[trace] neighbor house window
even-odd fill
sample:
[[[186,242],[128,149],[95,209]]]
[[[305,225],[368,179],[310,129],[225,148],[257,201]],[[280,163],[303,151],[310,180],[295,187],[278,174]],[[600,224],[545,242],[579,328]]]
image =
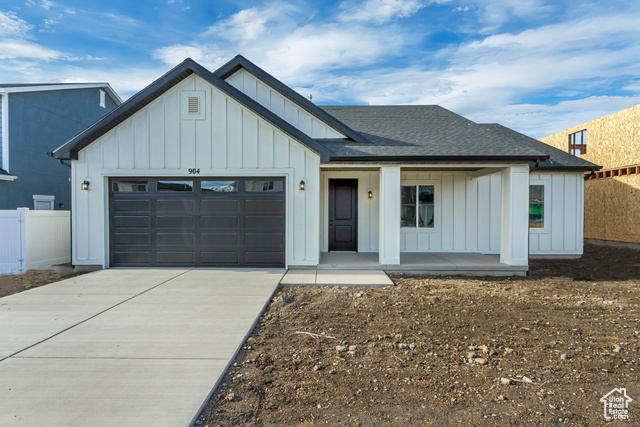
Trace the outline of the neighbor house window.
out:
[[[529,228],[544,228],[544,185],[530,185],[529,196]]]
[[[201,190],[204,192],[237,192],[237,181],[203,181],[201,184]]]
[[[432,185],[412,185],[410,186],[401,186],[401,227],[434,228],[435,220],[435,187]]]
[[[576,132],[569,135],[569,153],[577,156],[582,155],[587,153],[587,130],[581,130],[583,131]]]

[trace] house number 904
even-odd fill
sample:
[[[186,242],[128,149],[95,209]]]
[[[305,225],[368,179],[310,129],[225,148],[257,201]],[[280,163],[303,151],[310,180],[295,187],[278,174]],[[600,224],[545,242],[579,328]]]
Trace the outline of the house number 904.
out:
[[[191,174],[200,174],[200,169],[193,168],[189,168],[191,169],[188,169],[188,173]]]

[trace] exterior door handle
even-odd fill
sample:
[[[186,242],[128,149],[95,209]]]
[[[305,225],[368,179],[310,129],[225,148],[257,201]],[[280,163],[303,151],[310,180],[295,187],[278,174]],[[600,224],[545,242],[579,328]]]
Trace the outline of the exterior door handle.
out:
[[[333,226],[333,222],[332,219],[329,223],[330,226]]]

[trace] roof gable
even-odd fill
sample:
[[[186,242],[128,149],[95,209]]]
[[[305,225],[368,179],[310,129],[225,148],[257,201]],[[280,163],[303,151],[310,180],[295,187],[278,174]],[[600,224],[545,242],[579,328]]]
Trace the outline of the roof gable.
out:
[[[206,81],[287,134],[318,154],[325,160],[332,154],[328,149],[250,98],[214,74],[191,59],[187,59],[142,90],[78,135],[51,153],[52,157],[60,159],[78,159],[78,152],[111,130],[159,97],[188,76],[195,73]]]
[[[294,90],[271,75],[241,55],[238,55],[214,72],[214,74],[224,80],[228,79],[240,70],[244,69],[266,85],[282,95],[297,106],[336,131],[345,135],[350,140],[360,143],[370,143],[365,137],[331,115]]]

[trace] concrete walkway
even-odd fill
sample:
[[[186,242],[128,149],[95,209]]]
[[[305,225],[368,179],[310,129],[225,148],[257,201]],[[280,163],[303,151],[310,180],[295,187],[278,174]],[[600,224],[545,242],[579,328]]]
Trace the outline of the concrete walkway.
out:
[[[288,271],[282,280],[280,285],[287,286],[312,285],[323,286],[358,286],[379,287],[392,286],[393,283],[383,270],[338,270],[306,269],[294,269]]]
[[[283,275],[284,270],[146,269],[109,269],[77,277],[0,299],[0,426],[17,426],[187,426],[196,416],[271,297]]]

